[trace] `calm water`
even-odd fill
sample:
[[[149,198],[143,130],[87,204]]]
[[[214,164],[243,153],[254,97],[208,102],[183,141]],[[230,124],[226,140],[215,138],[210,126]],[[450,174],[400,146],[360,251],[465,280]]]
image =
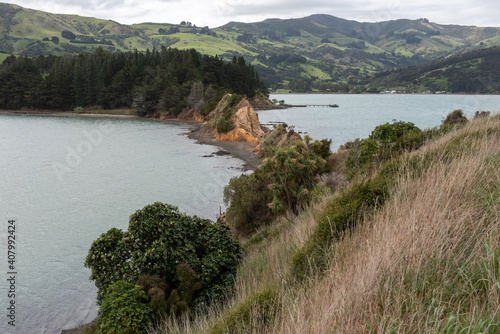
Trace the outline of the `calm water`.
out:
[[[0,115],[0,266],[3,283],[7,281],[7,226],[10,219],[16,219],[16,326],[14,331],[7,323],[8,292],[6,283],[0,286],[0,333],[59,333],[61,329],[74,327],[95,318],[97,311],[95,304],[96,288],[88,280],[89,272],[83,265],[84,259],[93,240],[112,227],[127,229],[129,215],[148,204],[159,201],[177,205],[182,212],[214,219],[222,203],[222,189],[232,176],[240,174],[241,160],[225,157],[202,157],[218,150],[214,147],[196,144],[185,136],[186,126],[134,120],[108,120],[81,118],[64,118],[5,116]]]
[[[178,205],[181,211],[214,219],[222,203],[222,190],[232,176],[240,174],[241,161],[227,157],[202,157],[218,150],[214,147],[196,144],[183,135],[187,128],[181,125],[132,120],[102,120],[98,119],[0,116],[0,268],[5,284],[0,284],[0,333],[59,333],[60,329],[73,327],[95,318],[97,311],[95,301],[96,291],[93,283],[88,281],[89,271],[83,267],[83,262],[92,241],[112,227],[127,229],[129,215],[148,204],[159,201]],[[299,108],[258,112],[262,122],[284,122],[295,126],[296,131],[307,132],[314,138],[333,138],[332,149],[357,137],[366,137],[376,125],[396,119],[413,122],[421,128],[437,126],[450,111],[461,108],[470,116],[477,110],[499,111],[500,107],[500,96],[488,96],[332,95],[274,95],[270,97],[294,104],[339,104],[340,108]],[[10,219],[16,219],[16,327],[14,332],[7,324],[8,291],[7,280],[7,226]]]
[[[500,112],[500,96],[444,95],[385,95],[381,94],[371,95],[338,95],[334,94],[324,95],[272,94],[270,99],[284,100],[288,104],[295,104],[299,105],[310,104],[319,105],[338,104],[339,108],[318,107],[294,108],[281,110],[259,111],[259,118],[262,123],[279,122],[284,122],[290,125],[294,125],[297,132],[307,133],[316,139],[332,138],[332,151],[336,151],[338,147],[348,141],[369,136],[375,126],[394,120],[400,120],[414,123],[422,129],[439,125],[446,115],[456,109],[462,109],[470,119],[476,111],[485,111]]]

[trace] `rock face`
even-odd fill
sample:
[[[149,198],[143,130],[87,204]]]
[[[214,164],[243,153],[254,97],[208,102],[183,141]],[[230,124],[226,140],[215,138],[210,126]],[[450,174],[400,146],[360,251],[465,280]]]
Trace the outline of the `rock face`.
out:
[[[235,106],[233,107],[235,111],[231,114],[230,121],[233,125],[231,130],[226,133],[220,133],[217,128],[217,122],[223,117],[231,95],[227,94],[219,103],[217,107],[208,115],[207,128],[207,132],[218,141],[242,141],[254,144],[259,144],[265,133],[262,128],[256,112],[248,100],[244,98]]]

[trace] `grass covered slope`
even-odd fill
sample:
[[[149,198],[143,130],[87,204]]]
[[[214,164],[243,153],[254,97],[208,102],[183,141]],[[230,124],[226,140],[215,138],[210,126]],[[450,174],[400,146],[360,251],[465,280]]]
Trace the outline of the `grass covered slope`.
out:
[[[311,328],[317,328],[313,332],[355,333],[359,332],[448,333],[499,332],[500,310],[499,299],[500,285],[500,237],[498,233],[500,222],[500,117],[491,120],[475,122],[428,145],[408,157],[414,167],[404,166],[386,204],[373,216],[361,220],[359,227],[353,230],[352,234],[336,244],[325,277],[315,279],[295,298],[272,327],[290,333],[305,333]]]
[[[213,309],[194,318],[167,321],[157,333],[337,333],[389,332],[472,333],[500,331],[500,234],[500,115],[474,120],[429,142],[418,150],[390,161],[362,181],[353,181],[347,189],[334,193],[325,190],[319,191],[309,208],[290,220],[282,218],[262,228],[244,242],[245,257],[239,268],[233,295],[222,309]],[[295,259],[300,252],[307,254],[307,245],[316,238],[322,225],[335,217],[334,206],[349,196],[358,201],[356,192],[368,197],[369,191],[361,192],[371,182],[376,185],[380,178],[386,181],[384,201],[367,198],[366,202],[375,205],[361,205],[350,213],[349,225],[338,229],[332,224],[328,244],[319,245],[322,251],[319,263],[313,255],[305,274],[297,275]]]

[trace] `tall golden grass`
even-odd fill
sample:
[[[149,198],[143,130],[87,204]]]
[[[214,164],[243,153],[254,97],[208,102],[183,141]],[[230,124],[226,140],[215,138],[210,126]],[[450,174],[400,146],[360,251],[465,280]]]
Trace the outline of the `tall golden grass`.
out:
[[[270,284],[278,287],[279,305],[272,320],[259,324],[259,314],[254,314],[255,322],[244,324],[236,332],[243,333],[500,333],[500,116],[495,116],[485,120],[477,120],[430,143],[410,155],[427,161],[425,169],[417,173],[395,171],[397,181],[389,200],[373,215],[361,218],[357,228],[351,231],[332,247],[329,268],[325,274],[301,283],[294,282],[289,276],[290,256],[309,238],[317,217],[333,194],[320,199],[290,222],[284,219],[263,228],[251,239],[246,242],[246,255],[239,270],[234,292],[223,307],[211,309],[190,318],[168,320],[154,333],[209,333],[212,326],[237,305],[257,291]]]
[[[272,326],[266,328],[261,332],[274,333],[462,333],[500,332],[500,214],[500,119],[497,117],[488,121],[477,121],[430,144],[414,154],[424,157],[427,153],[436,152],[427,170],[418,178],[406,174],[400,176],[390,199],[374,218],[360,224],[358,228],[336,245],[328,273],[323,278],[314,280],[286,307]]]

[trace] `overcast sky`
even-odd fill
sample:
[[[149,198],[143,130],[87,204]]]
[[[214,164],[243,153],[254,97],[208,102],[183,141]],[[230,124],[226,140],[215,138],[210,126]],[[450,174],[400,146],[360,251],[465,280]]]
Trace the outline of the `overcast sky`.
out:
[[[75,14],[113,20],[121,23],[128,24],[147,22],[166,23],[179,23],[183,21],[189,21],[198,26],[209,26],[213,28],[223,25],[231,21],[250,22],[257,22],[269,18],[279,18],[283,19],[304,17],[313,14],[328,14],[343,18],[365,22],[376,22],[406,18],[412,19],[427,18],[431,21],[442,24],[452,24],[500,27],[500,1],[496,0],[415,0],[411,1],[395,0],[154,0],[150,1],[132,0],[16,0],[0,0],[12,3],[25,7],[54,13]]]

